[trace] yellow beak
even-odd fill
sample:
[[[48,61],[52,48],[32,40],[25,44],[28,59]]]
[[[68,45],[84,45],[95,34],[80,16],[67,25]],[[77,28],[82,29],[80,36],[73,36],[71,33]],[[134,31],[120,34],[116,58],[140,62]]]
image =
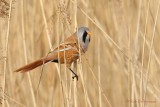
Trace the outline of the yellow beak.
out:
[[[92,34],[91,32],[87,32],[90,37]]]

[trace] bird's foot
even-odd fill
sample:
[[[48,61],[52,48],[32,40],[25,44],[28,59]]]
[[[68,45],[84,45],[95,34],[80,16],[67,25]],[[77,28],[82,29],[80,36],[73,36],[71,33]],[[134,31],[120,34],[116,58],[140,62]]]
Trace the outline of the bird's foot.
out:
[[[78,82],[78,75],[76,73],[72,78],[72,79],[76,78]]]

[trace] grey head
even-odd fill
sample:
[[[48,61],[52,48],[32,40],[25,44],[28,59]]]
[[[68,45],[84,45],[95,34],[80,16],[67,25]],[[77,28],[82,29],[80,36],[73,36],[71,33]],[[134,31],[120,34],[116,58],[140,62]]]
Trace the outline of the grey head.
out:
[[[84,52],[87,50],[89,44],[91,39],[90,40],[91,34],[91,33],[89,29],[90,28],[84,27],[79,27],[77,32],[76,33],[77,37],[78,35],[79,41],[80,42]]]

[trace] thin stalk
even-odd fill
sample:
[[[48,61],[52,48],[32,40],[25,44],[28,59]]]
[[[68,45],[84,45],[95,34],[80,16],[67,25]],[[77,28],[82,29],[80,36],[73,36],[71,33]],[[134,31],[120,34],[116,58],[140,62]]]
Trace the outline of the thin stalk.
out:
[[[24,22],[24,5],[23,0],[20,2],[22,3],[21,6],[22,6],[21,9],[22,21],[21,19],[22,23],[21,21],[22,27],[22,35],[23,39],[22,42],[23,40],[23,45],[25,60],[26,65],[28,61],[27,60],[27,55],[26,42],[25,35]],[[31,79],[30,74],[28,71],[27,75],[29,83],[30,88],[29,86],[30,89],[32,98],[33,104],[34,107],[37,107],[36,102],[36,101],[33,89],[33,85]]]
[[[158,6],[156,14],[155,23],[154,24],[152,37],[151,41],[151,45],[149,54],[149,58],[147,67],[146,80],[146,85],[144,93],[144,102],[146,100],[147,92],[148,83],[149,77],[149,71],[151,60],[152,52],[154,39],[155,37],[155,32],[157,24],[158,17],[159,15],[160,1],[158,2]],[[145,105],[147,103],[144,103],[144,107]]]
[[[140,99],[143,100],[143,72],[144,58],[144,53],[145,49],[146,37],[147,30],[148,20],[149,10],[150,6],[150,2],[151,0],[148,1],[147,9],[147,13],[145,23],[144,36],[143,34],[144,38],[143,41],[142,54],[142,58],[141,60],[142,64],[141,73],[141,77],[140,80],[141,78],[140,83]],[[143,103],[145,102],[142,102],[141,105],[141,107],[143,107]]]
[[[3,94],[2,97],[3,95],[2,106],[5,107],[5,86],[6,82],[5,84],[6,80],[5,82],[6,78],[7,67],[8,53],[8,47],[9,39],[10,25],[11,18],[12,6],[12,0],[10,2],[9,11],[9,15],[8,19],[7,28],[6,40],[4,41],[6,41],[4,51],[4,63],[3,76],[3,81],[2,92]]]

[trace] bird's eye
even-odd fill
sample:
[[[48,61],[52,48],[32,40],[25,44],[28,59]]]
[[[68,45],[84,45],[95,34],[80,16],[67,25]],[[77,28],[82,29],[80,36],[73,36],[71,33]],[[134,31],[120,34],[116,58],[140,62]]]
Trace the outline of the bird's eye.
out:
[[[84,43],[85,43],[87,35],[87,34],[86,30],[83,34],[83,37],[82,38]]]

